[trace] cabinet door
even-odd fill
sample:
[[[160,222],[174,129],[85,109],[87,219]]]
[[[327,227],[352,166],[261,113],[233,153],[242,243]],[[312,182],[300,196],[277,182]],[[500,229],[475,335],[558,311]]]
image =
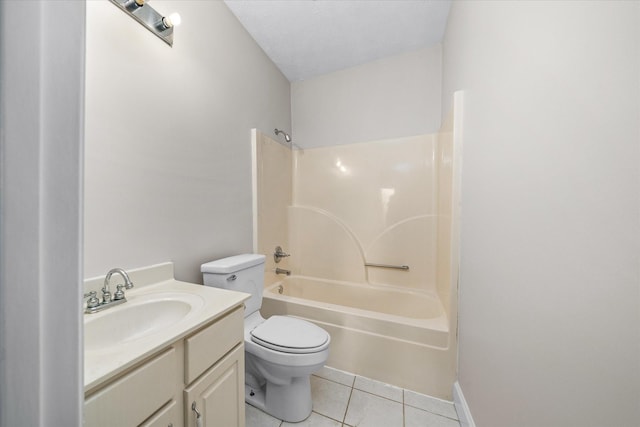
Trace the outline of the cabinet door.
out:
[[[196,427],[196,413],[191,409],[194,402],[197,410],[200,414],[203,427],[227,427],[232,426],[245,427],[244,386],[244,345],[240,344],[206,372],[184,391],[185,415],[185,427]]]

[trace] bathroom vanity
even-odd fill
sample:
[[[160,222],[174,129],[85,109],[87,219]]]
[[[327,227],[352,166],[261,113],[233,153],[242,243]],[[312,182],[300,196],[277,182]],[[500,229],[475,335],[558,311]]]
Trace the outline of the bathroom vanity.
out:
[[[244,383],[243,304],[249,295],[243,293],[205,287],[174,280],[172,263],[129,272],[136,288],[127,292],[127,302],[116,307],[94,314],[85,314],[85,393],[84,426],[152,426],[156,427],[227,426],[244,426]],[[98,278],[85,281],[85,290],[94,290],[102,284]]]

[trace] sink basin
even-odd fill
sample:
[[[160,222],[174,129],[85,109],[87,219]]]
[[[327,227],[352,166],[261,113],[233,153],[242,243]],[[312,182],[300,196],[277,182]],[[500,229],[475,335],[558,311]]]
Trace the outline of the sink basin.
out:
[[[204,301],[201,296],[184,292],[158,292],[142,295],[136,295],[123,304],[98,313],[85,315],[84,330],[84,343],[85,351],[98,351],[116,347],[119,345],[142,339],[162,332],[188,318],[204,305]]]

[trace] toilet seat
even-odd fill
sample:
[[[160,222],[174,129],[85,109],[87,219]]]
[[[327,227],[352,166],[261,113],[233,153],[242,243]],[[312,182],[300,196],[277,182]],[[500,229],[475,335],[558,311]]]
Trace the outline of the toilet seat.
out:
[[[330,341],[328,333],[323,329],[307,321],[286,316],[273,316],[263,322],[250,332],[252,341],[257,344],[270,349],[286,353],[302,354],[319,352],[327,348]]]

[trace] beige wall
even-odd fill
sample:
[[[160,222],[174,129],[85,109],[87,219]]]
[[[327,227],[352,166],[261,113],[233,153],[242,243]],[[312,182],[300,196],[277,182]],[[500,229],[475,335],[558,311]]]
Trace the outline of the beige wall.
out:
[[[463,2],[453,3],[443,48],[443,111],[447,111],[453,90],[465,89],[464,162],[463,170],[459,334],[459,382],[478,427],[633,426],[640,424],[639,234],[640,42],[640,2]]]
[[[173,1],[151,2],[156,9],[166,14],[176,11],[182,15],[182,25],[175,30],[175,45],[171,48],[107,1],[87,1],[86,150],[85,173],[85,278],[103,274],[113,267],[131,268],[174,260],[177,279],[201,282],[200,263],[219,257],[252,251],[251,129],[290,128],[290,85],[221,1]]]
[[[292,83],[291,89],[293,132],[292,136],[295,143],[304,148],[337,145],[433,133],[437,132],[441,123],[440,101],[441,97],[441,46],[436,46],[388,58],[306,80]]]

